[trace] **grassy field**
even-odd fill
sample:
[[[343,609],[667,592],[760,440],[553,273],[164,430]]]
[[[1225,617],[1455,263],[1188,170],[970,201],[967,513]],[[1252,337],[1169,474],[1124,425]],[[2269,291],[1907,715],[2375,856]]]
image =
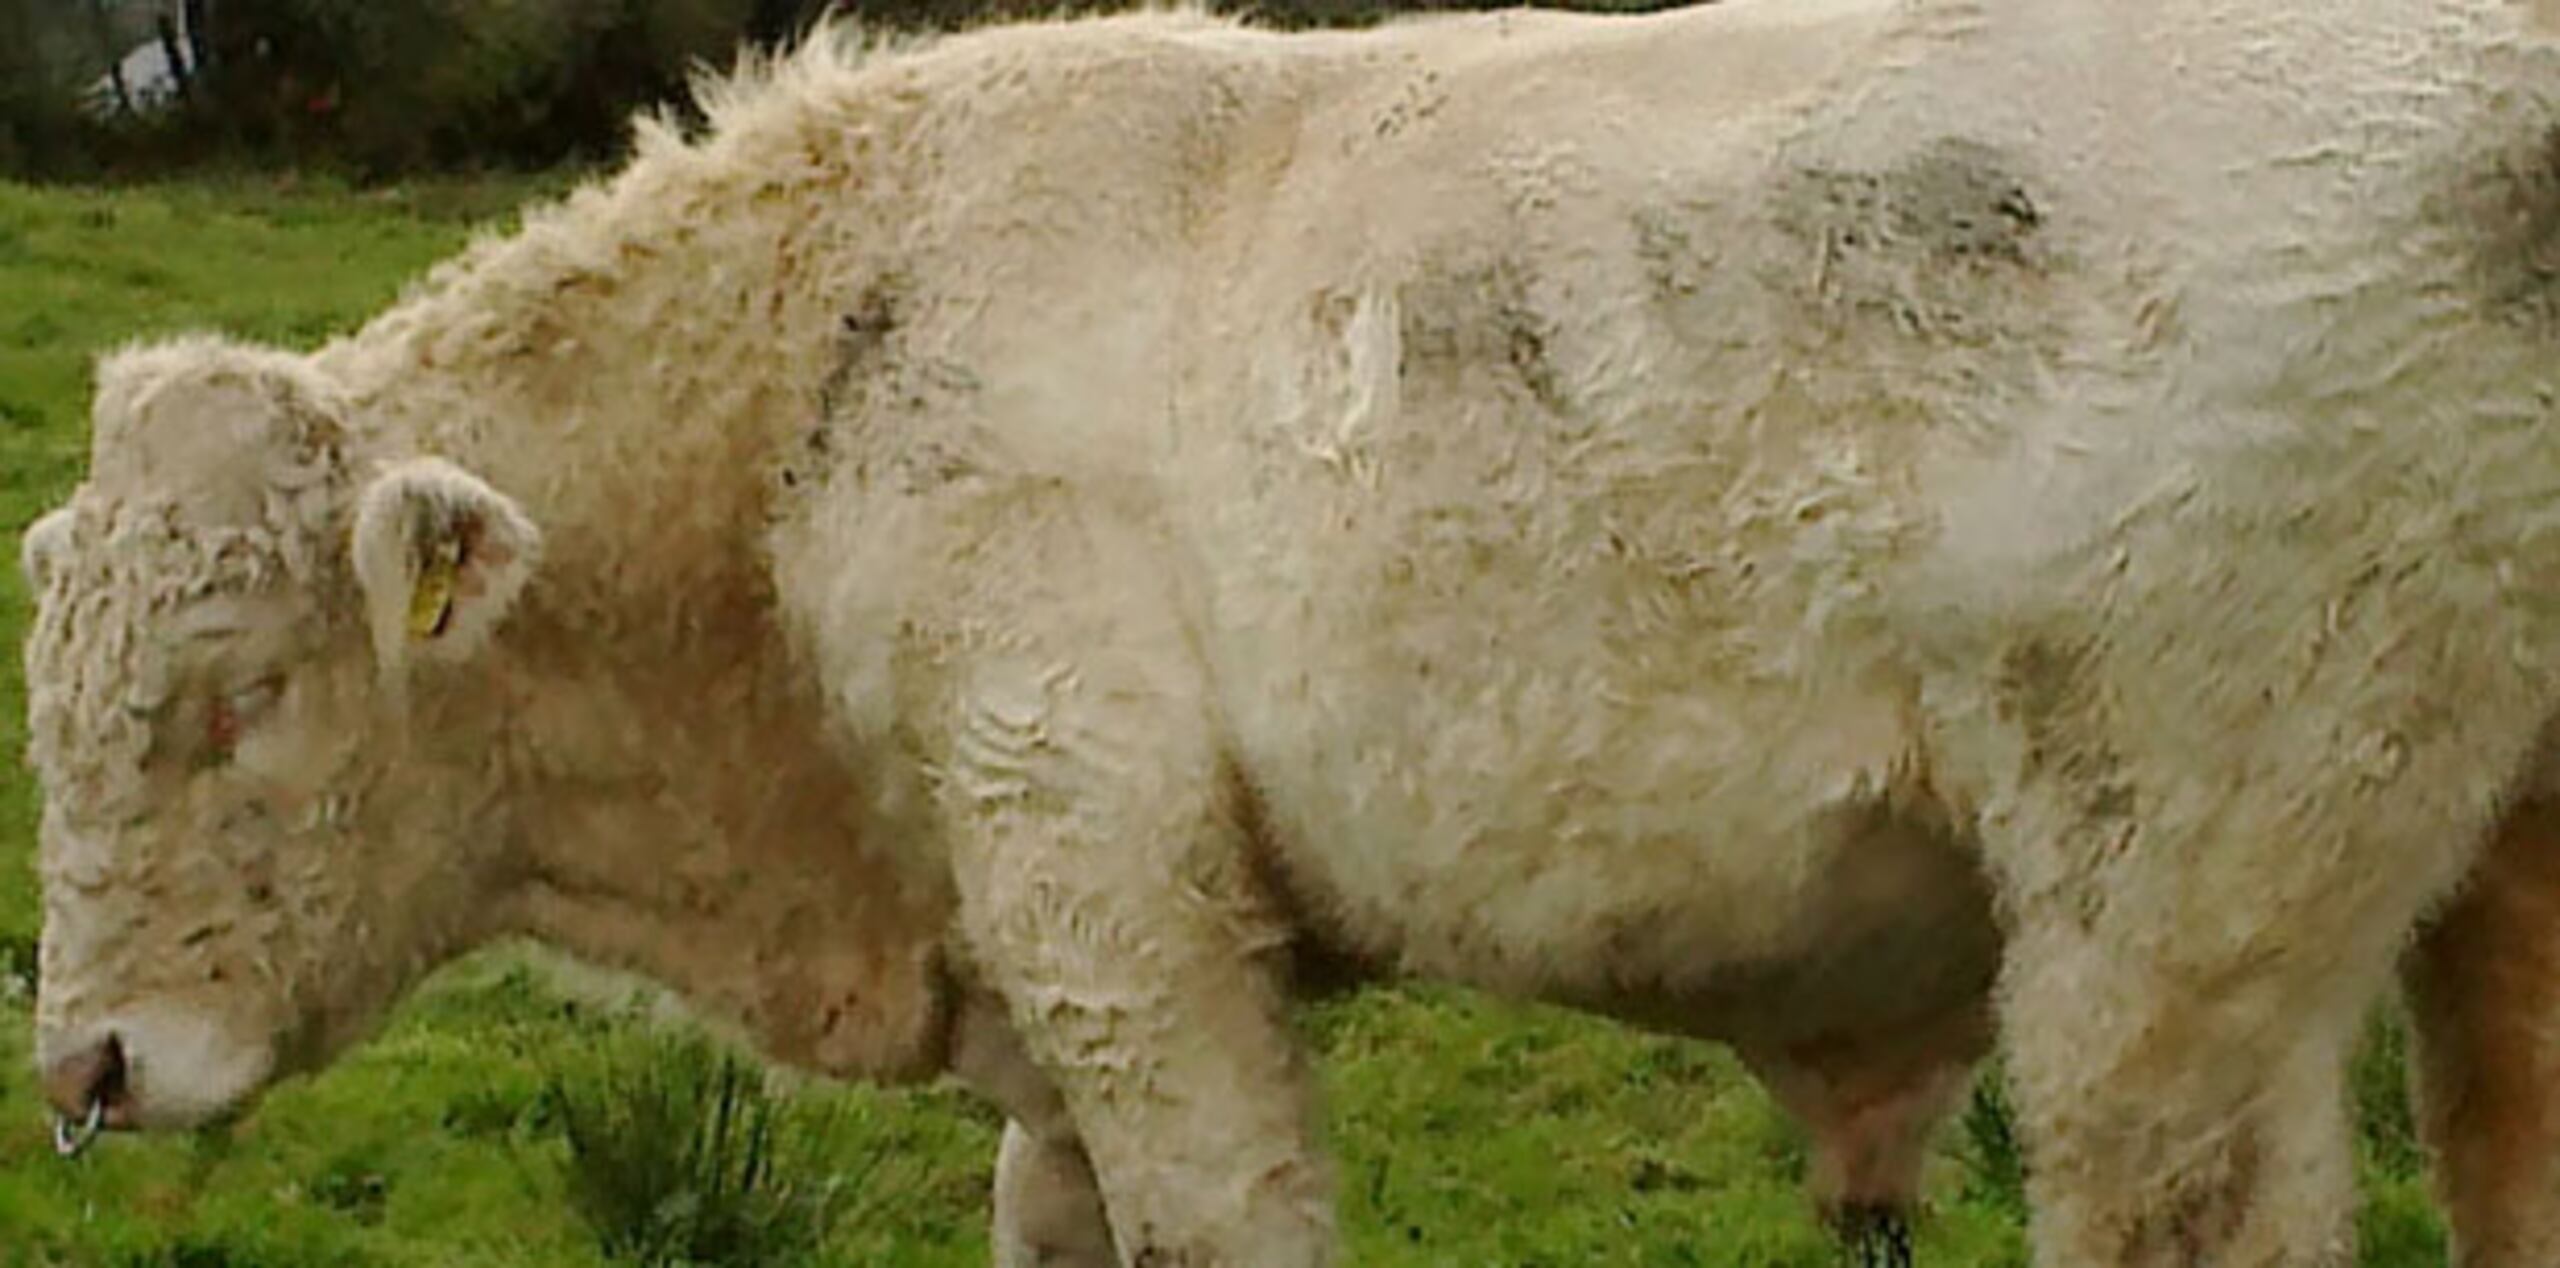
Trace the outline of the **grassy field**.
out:
[[[104,192],[0,187],[0,529],[11,563],[0,574],[0,1052],[0,1265],[583,1265],[609,1262],[571,1195],[598,1178],[574,1159],[552,1083],[611,1096],[606,1072],[671,1059],[673,1023],[645,997],[619,1001],[563,991],[519,949],[499,948],[449,968],[403,1006],[384,1035],[325,1075],[287,1084],[230,1129],[179,1140],[111,1140],[71,1164],[52,1158],[28,1065],[29,1002],[39,911],[31,866],[35,797],[19,761],[24,713],[16,657],[26,604],[13,563],[18,530],[73,482],[83,443],[86,364],[95,350],[138,335],[204,326],[303,345],[348,326],[392,297],[400,283],[538,187],[444,184],[375,192],[245,181]],[[1802,1142],[1722,1050],[1443,991],[1377,993],[1311,1012],[1305,1025],[1321,1048],[1353,1262],[1386,1265],[1815,1265],[1835,1261],[1797,1188]],[[845,1265],[983,1263],[983,1207],[996,1121],[948,1089],[893,1094],[820,1085],[787,1092],[789,1121],[824,1126],[800,1171],[843,1180],[817,1261]],[[2412,1268],[2445,1260],[2400,1101],[2392,1031],[2379,1029],[2356,1080],[2365,1127],[2365,1264]],[[2023,1263],[2017,1197],[1988,1131],[1953,1125],[1933,1170],[1921,1262],[1949,1266]]]

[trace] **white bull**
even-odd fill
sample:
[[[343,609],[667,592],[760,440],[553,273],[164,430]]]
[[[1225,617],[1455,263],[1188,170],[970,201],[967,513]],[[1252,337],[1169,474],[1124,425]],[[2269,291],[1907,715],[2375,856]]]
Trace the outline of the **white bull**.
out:
[[[101,363],[87,483],[28,534],[32,753],[46,794],[38,1057],[59,1108],[139,1130],[196,1123],[345,1048],[428,966],[506,932],[657,976],[797,1066],[887,1080],[958,1071],[1008,1111],[995,1229],[1008,1262],[1311,1265],[1332,1254],[1331,1183],[1288,1002],[1329,976],[1427,975],[1731,1042],[1814,1135],[1816,1195],[1838,1219],[1890,1228],[1945,1104],[1996,1035],[2008,1052],[2031,1154],[2036,1254],[2045,1264],[2346,1264],[2353,1230],[2342,1066],[2368,1006],[2404,972],[2417,1005],[2428,1126],[2466,1266],[2560,1263],[2560,566],[2560,58],[2523,1],[1750,0],[1649,18],[1486,15],[1287,37],[1182,14],[1008,27],[861,57],[828,42],[716,88],[702,139],[648,127],[628,168],[471,250],[360,331],[304,356],[197,337],[123,350]]]

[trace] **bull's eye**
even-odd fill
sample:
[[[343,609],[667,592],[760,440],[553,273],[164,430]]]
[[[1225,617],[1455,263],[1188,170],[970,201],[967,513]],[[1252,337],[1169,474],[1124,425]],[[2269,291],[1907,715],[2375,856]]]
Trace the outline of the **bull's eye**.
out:
[[[282,679],[268,677],[230,691],[214,700],[207,718],[206,740],[217,752],[227,753],[236,746],[245,731],[256,724],[281,695]]]

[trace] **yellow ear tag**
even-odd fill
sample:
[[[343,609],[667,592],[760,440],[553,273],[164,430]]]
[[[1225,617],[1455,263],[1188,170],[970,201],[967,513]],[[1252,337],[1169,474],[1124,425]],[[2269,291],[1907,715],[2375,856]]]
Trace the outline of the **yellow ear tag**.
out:
[[[442,633],[450,617],[460,555],[459,540],[450,540],[438,545],[422,569],[415,585],[408,614],[408,628],[412,639],[425,640]]]

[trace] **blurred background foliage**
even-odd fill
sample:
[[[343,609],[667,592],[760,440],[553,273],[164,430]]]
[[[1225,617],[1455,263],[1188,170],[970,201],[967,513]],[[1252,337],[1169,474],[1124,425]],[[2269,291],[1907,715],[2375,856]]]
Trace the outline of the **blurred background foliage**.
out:
[[[697,66],[727,67],[741,48],[783,44],[830,10],[882,29],[933,30],[1010,17],[1126,7],[1117,0],[0,0],[0,177],[85,180],[171,174],[212,165],[324,168],[358,181],[451,170],[523,170],[613,158],[626,140],[631,112],[656,103],[683,107],[687,74]],[[1401,11],[1495,7],[1513,0],[1210,0],[1210,7],[1274,27],[1365,24]],[[1663,8],[1669,0],[1571,0],[1569,8]]]

